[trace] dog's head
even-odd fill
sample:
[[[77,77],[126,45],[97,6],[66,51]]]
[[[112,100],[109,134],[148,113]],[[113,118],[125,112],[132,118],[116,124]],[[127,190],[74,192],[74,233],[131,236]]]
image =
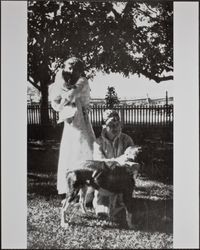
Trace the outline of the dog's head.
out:
[[[124,153],[125,159],[128,161],[134,161],[139,152],[141,152],[141,147],[137,146],[131,146],[127,148]]]

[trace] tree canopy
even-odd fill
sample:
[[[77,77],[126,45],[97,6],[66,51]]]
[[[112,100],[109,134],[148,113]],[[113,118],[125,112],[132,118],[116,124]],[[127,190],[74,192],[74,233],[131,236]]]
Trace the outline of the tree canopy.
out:
[[[71,56],[75,56],[83,59],[86,65],[86,75],[91,78],[98,70],[102,71],[106,73],[120,73],[127,77],[131,74],[143,75],[149,79],[153,80],[158,83],[165,80],[173,79],[173,2],[164,1],[140,2],[130,1],[124,2],[108,1],[104,2],[54,1],[28,1],[28,81],[41,91],[42,97],[42,105],[45,107],[48,103],[48,85],[53,82],[57,67],[67,58]]]
[[[101,70],[106,73],[115,72],[121,73],[125,76],[132,74],[144,75],[148,78],[159,82],[165,80],[172,79],[173,76],[165,73],[173,71],[173,3],[169,2],[150,2],[146,3],[130,1],[128,2],[90,2],[66,1],[62,2],[58,1],[30,1],[28,5],[28,78],[32,83],[37,84],[40,82],[40,76],[46,71],[50,77],[54,72],[54,65],[73,55],[83,58],[86,63],[88,74],[97,70]]]

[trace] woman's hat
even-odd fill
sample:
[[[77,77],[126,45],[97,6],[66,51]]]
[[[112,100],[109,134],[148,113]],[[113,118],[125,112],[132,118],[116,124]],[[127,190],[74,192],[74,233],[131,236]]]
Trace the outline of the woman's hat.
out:
[[[109,119],[109,121],[115,119],[113,120],[118,120],[119,122],[120,118],[119,115],[117,111],[108,109],[109,110],[105,110],[103,114],[103,119],[104,123],[107,123],[108,121]]]

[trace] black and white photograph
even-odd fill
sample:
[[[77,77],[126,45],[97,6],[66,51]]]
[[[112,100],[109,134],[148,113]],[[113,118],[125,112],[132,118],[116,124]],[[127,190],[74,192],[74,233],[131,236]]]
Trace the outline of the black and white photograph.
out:
[[[172,248],[173,242],[173,2],[108,2],[104,1],[94,2],[62,1],[28,1],[28,87],[27,91],[28,163],[28,199],[27,238],[28,248]]]
[[[23,138],[25,147],[25,171],[24,178],[26,210],[24,214],[26,227],[26,249],[170,249],[174,248],[175,214],[178,199],[175,197],[177,178],[180,172],[176,172],[177,168],[177,129],[175,119],[180,108],[176,106],[177,96],[177,83],[175,61],[176,52],[175,39],[175,3],[171,1],[63,1],[53,0],[33,1],[27,0],[26,5],[26,64],[25,68],[26,80],[24,85],[25,103],[25,117],[23,121],[27,138]],[[14,119],[21,119],[13,113]],[[188,197],[189,192],[182,191]],[[188,173],[188,180],[193,181]],[[188,169],[197,168],[192,165]],[[185,115],[191,111],[185,110]],[[184,176],[181,180],[187,180]]]

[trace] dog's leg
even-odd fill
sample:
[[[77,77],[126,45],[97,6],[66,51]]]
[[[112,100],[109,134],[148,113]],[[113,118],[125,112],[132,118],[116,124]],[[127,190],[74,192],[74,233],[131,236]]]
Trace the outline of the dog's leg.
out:
[[[113,220],[114,218],[114,213],[116,205],[117,197],[117,195],[109,195],[109,212],[108,213],[110,220]]]
[[[66,213],[69,207],[72,203],[78,194],[79,190],[80,189],[76,189],[72,191],[71,192],[71,193],[66,194],[66,200],[65,198],[62,202],[61,213],[61,226],[64,227],[68,227],[68,223],[66,221]]]
[[[85,204],[86,202],[86,196],[87,190],[87,186],[86,185],[80,189],[80,204],[82,213],[85,214],[87,213],[85,205],[87,204]]]
[[[124,203],[122,202],[120,202],[120,207],[116,207],[117,200],[119,199],[119,195],[112,195],[114,196],[109,196],[110,200],[109,198],[109,215],[111,218],[115,218],[113,217],[124,208],[125,208]]]
[[[118,194],[117,196],[116,194],[115,203],[113,206],[113,213],[112,211],[114,217],[115,216],[121,211],[121,210],[125,208],[125,206],[123,200],[123,194]],[[119,207],[116,207],[116,203],[118,199],[119,203]]]
[[[133,223],[132,222],[132,215],[131,208],[132,196],[132,192],[127,192],[123,194],[123,198],[125,206],[126,215],[126,219],[127,223],[129,229],[135,229],[135,227]]]
[[[66,199],[62,201],[61,214],[61,226],[64,227],[68,227],[68,223],[66,221],[66,212],[70,204],[69,201],[69,199]]]
[[[132,222],[132,213],[130,213],[127,209],[126,207],[126,218],[127,224],[129,229],[135,229],[135,227]]]
[[[95,210],[95,214],[97,215],[98,213],[97,209],[98,203],[98,192],[96,189],[94,192],[94,197],[92,202],[94,210]]]

